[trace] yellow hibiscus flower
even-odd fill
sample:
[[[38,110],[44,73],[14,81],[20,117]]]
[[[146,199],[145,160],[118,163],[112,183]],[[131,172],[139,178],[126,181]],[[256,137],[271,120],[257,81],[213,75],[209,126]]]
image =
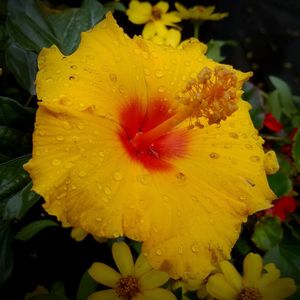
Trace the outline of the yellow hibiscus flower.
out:
[[[33,181],[33,190],[44,197],[46,211],[59,219],[96,236],[110,238],[124,235],[136,241],[143,241],[142,251],[154,268],[168,272],[172,278],[206,278],[219,262],[230,257],[230,251],[239,235],[241,224],[246,221],[249,214],[270,207],[275,196],[268,186],[264,164],[263,142],[252,123],[248,112],[250,105],[240,99],[242,83],[252,74],[236,71],[230,66],[219,64],[205,57],[206,46],[193,38],[180,48],[159,46],[140,37],[128,38],[109,13],[106,19],[89,31],[83,34],[79,48],[71,56],[63,56],[55,46],[42,50],[38,58],[39,70],[36,81],[37,94],[39,101],[33,138],[33,157],[25,166]]]
[[[146,24],[143,29],[142,36],[146,39],[152,39],[156,34],[162,37],[167,34],[167,26],[171,26],[176,27],[175,23],[181,22],[181,20],[177,12],[168,12],[169,6],[168,2],[160,1],[155,5],[153,6],[148,2],[141,2],[134,0],[129,3],[129,7],[126,13],[130,21],[135,24]]]
[[[180,18],[184,20],[188,19],[193,20],[197,20],[201,21],[212,20],[214,21],[222,19],[228,16],[228,13],[214,13],[215,9],[215,6],[210,6],[206,7],[197,5],[191,8],[187,8],[185,7],[181,4],[177,2],[176,1],[175,6],[179,13]]]
[[[88,271],[91,277],[96,281],[111,288],[106,290],[99,291],[92,294],[88,297],[88,300],[116,300],[120,299],[133,300],[154,300],[158,299],[169,300],[176,300],[176,297],[170,291],[158,287],[164,284],[169,280],[169,276],[164,272],[153,270],[147,261],[144,255],[140,255],[134,264],[130,250],[126,243],[121,242],[119,243],[114,243],[112,249],[114,260],[120,272],[120,273],[108,266],[102,263],[94,263]]]
[[[245,300],[249,299],[254,300],[281,300],[285,299],[291,295],[297,290],[293,279],[289,278],[280,278],[280,272],[272,262],[264,266],[264,273],[263,270],[263,262],[261,256],[257,254],[250,253],[244,258],[243,268],[244,272],[243,277],[239,274],[232,264],[230,264],[227,260],[220,263],[221,272],[213,275],[209,277],[207,285],[206,285],[208,293],[216,299],[221,300]]]

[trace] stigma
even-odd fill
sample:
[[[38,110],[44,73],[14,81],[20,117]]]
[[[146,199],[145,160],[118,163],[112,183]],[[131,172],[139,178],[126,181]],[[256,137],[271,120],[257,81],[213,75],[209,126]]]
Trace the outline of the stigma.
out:
[[[187,84],[185,88],[179,97],[179,101],[183,104],[191,108],[191,112],[190,117],[197,120],[193,123],[200,128],[201,126],[199,118],[203,117],[207,119],[209,124],[220,123],[220,121],[225,119],[238,109],[237,100],[238,102],[238,79],[235,72],[224,66],[217,66],[213,70],[207,67],[204,68],[197,74],[196,78],[191,79]]]

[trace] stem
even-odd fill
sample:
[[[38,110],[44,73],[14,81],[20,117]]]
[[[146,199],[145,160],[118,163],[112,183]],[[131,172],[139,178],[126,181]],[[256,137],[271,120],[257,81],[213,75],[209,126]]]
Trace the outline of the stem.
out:
[[[161,123],[147,132],[135,137],[132,142],[133,144],[136,148],[141,150],[147,148],[153,141],[162,136],[166,134],[183,121],[188,117],[191,115],[192,110],[191,106],[185,106],[181,109],[174,115],[165,121]]]
[[[199,39],[199,29],[202,23],[201,21],[195,21],[193,22],[194,32],[194,37],[198,39]]]

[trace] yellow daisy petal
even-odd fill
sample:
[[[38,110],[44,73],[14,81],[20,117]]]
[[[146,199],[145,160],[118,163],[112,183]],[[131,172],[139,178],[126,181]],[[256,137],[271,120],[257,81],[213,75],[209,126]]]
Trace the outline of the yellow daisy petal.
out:
[[[297,288],[293,279],[289,278],[280,278],[261,289],[260,290],[261,293],[263,297],[263,299],[269,300],[278,299],[285,299],[290,296],[295,292]]]
[[[169,6],[168,2],[163,1],[159,1],[154,7],[155,9],[159,9],[163,14],[167,12],[169,8]]]
[[[270,263],[263,267],[268,272],[262,275],[260,278],[257,286],[259,290],[263,289],[266,286],[276,280],[279,279],[280,275],[280,272],[273,263]]]
[[[177,13],[175,12],[169,12],[171,13],[164,14],[161,19],[163,23],[167,25],[177,27],[172,23],[176,23],[181,21],[181,19]]]
[[[164,272],[159,271],[155,270],[150,270],[152,271],[147,272],[140,277],[139,279],[139,283],[142,290],[149,289],[157,288],[157,287],[161,286],[167,282],[169,278],[169,276]]]
[[[219,274],[212,275],[208,280],[206,287],[208,293],[214,297],[220,300],[229,300],[236,299],[238,292],[237,292],[230,286],[226,280],[224,275],[219,273]]]
[[[134,265],[132,255],[130,249],[126,243],[122,242],[117,242],[113,244],[112,249],[113,257],[116,264],[118,268],[123,276],[133,275],[134,273]]]
[[[160,288],[156,288],[154,289],[142,291],[142,295],[148,300],[156,300],[160,299],[167,300],[176,300],[176,298],[174,294],[169,291],[165,289]]]
[[[279,164],[276,155],[275,151],[271,150],[265,154],[264,161],[264,166],[267,174],[275,174],[279,169]]]
[[[108,289],[110,290],[104,290],[93,293],[86,299],[88,300],[118,300],[119,298],[116,293],[113,289]]]
[[[151,17],[152,13],[151,15],[152,8],[151,4],[147,2],[141,2],[133,0],[129,4],[129,8],[126,12],[127,15],[130,21],[135,24],[144,24],[150,21]]]
[[[146,258],[142,253],[137,259],[134,266],[135,270],[135,276],[139,278],[141,276],[145,273],[151,270],[152,267],[151,266]]]
[[[257,254],[251,253],[249,253],[245,258],[243,264],[244,275],[243,280],[243,285],[246,287],[257,287],[261,275],[263,263],[261,256]]]
[[[149,22],[151,23],[147,23],[144,27],[142,32],[142,36],[146,39],[150,39],[154,37],[156,32],[156,30],[155,26],[153,22]]]
[[[117,282],[121,277],[121,275],[113,269],[110,267],[102,263],[93,263],[91,267],[89,268],[88,272],[91,277],[96,281],[106,286],[111,287],[115,287],[115,286]]]
[[[241,276],[237,271],[233,265],[227,261],[224,261],[220,263],[220,266],[221,270],[224,275],[226,280],[236,291],[240,291],[242,286],[242,280]]]

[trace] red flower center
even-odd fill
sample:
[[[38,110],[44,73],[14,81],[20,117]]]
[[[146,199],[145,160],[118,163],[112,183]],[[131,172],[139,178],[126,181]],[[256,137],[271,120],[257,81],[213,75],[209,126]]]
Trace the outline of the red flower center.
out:
[[[140,145],[135,143],[135,140],[150,130],[154,128],[174,115],[171,109],[171,105],[167,102],[160,99],[156,99],[150,102],[148,107],[146,110],[139,101],[134,99],[122,107],[119,118],[122,129],[120,130],[118,134],[123,145],[129,155],[133,160],[138,161],[142,164],[149,170],[170,171],[172,168],[172,160],[184,157],[186,155],[190,136],[188,131],[186,130],[175,129],[160,136],[153,140],[149,140],[147,144]]]

